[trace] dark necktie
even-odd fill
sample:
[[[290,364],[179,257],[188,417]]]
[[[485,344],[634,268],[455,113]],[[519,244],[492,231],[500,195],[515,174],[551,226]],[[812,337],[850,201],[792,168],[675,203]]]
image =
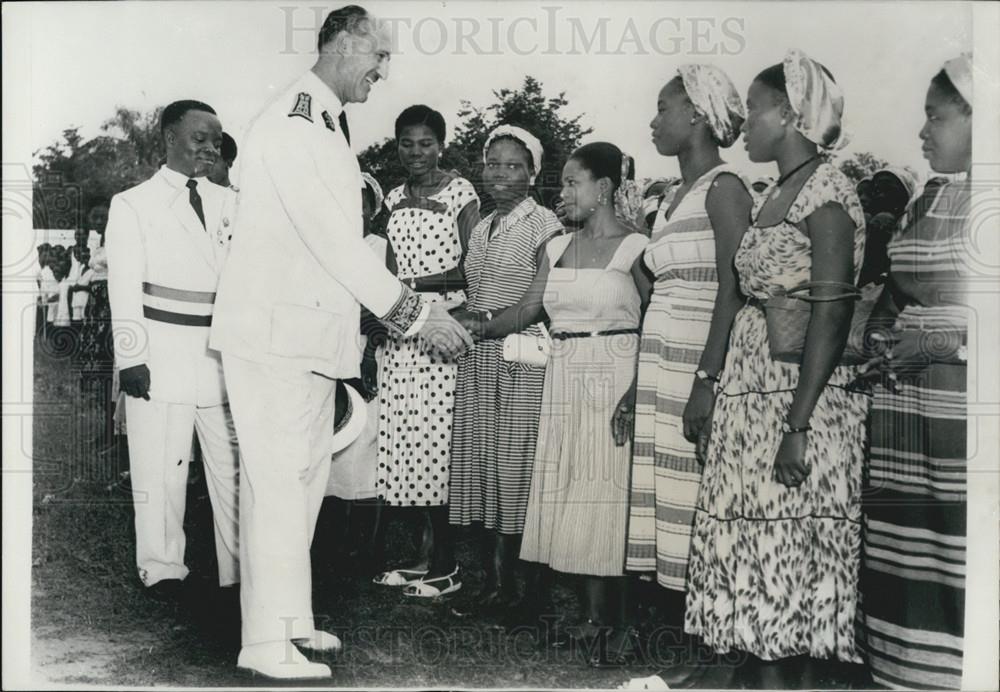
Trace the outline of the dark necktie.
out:
[[[346,112],[342,110],[339,115],[338,118],[339,123],[345,138],[350,145],[350,133],[347,119]]]
[[[206,229],[205,219],[202,204],[202,200],[196,189],[197,185],[197,181],[193,179],[189,179],[186,184],[189,190],[189,202],[200,220],[204,229]]]

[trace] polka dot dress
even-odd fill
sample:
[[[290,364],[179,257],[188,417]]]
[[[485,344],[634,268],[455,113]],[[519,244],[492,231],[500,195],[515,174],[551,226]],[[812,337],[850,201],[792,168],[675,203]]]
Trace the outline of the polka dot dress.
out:
[[[387,346],[380,374],[379,397],[380,401],[376,490],[378,497],[393,506],[434,506],[448,503],[450,452],[456,371],[456,364],[438,353],[424,348],[416,337],[391,340]],[[440,191],[425,198],[408,197],[403,185],[391,191],[385,200],[390,212],[387,234],[396,258],[399,278],[405,282],[415,278],[446,272],[459,265],[462,253],[457,224],[459,213],[471,202],[479,202],[474,187],[464,178],[454,178]],[[464,290],[442,293],[422,293],[422,297],[430,302],[465,301]]]

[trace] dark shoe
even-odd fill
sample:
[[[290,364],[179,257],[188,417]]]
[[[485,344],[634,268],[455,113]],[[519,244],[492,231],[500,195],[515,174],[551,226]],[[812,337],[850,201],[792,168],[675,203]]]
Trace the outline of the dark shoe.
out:
[[[180,600],[183,592],[183,584],[182,580],[176,579],[164,579],[145,588],[145,593],[152,599],[159,602],[176,602]]]

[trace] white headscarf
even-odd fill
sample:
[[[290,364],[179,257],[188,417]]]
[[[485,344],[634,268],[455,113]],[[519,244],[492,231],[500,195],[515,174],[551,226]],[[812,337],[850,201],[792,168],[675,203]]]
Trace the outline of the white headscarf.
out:
[[[843,127],[844,98],[839,87],[820,64],[797,49],[790,49],[784,58],[783,69],[789,101],[797,117],[795,127],[805,138],[827,151],[837,150],[847,145],[849,139]]]
[[[918,173],[908,166],[893,166],[891,165],[879,170],[873,174],[870,179],[873,179],[881,174],[890,174],[897,178],[903,185],[907,192],[908,196],[907,204],[911,203],[918,197],[922,187]]]
[[[970,107],[973,105],[973,90],[972,57],[972,53],[964,53],[959,56],[948,61],[944,64],[943,68],[948,77],[957,90]]]
[[[519,127],[508,125],[500,125],[490,132],[483,147],[483,157],[484,163],[489,148],[493,141],[501,137],[510,137],[521,143],[528,151],[532,159],[533,172],[528,183],[533,185],[536,177],[541,169],[543,152],[543,148],[539,140],[530,133]]]
[[[743,101],[729,77],[720,68],[705,64],[687,64],[678,67],[678,73],[681,77],[685,91],[698,113],[705,117],[715,138],[723,148],[730,147],[739,136],[741,126],[746,117]]]

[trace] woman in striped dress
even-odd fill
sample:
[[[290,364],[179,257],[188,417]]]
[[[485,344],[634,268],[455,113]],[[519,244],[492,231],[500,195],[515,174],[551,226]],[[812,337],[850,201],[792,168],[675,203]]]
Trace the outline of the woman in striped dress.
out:
[[[465,603],[454,607],[460,616],[473,611],[499,611],[516,598],[513,572],[523,528],[534,457],[545,368],[502,360],[502,339],[483,339],[459,359],[452,435],[449,519],[454,526],[481,523],[487,530],[486,580],[481,591]],[[516,303],[531,284],[547,241],[564,230],[554,213],[538,204],[528,195],[541,165],[542,147],[534,136],[520,128],[503,125],[489,134],[484,149],[484,182],[497,207],[472,230],[465,266],[468,306],[455,316],[472,331],[498,311]],[[538,335],[537,326],[525,332]]]
[[[648,240],[631,225],[642,207],[629,158],[611,143],[595,142],[576,149],[563,168],[561,196],[567,220],[580,227],[578,231],[551,239],[546,246],[546,257],[523,299],[483,326],[482,338],[501,338],[548,317],[552,336],[552,351],[546,370],[538,437],[520,557],[538,567],[546,565],[560,572],[583,575],[581,636],[599,638],[592,664],[614,663],[617,657],[608,651],[620,652],[626,635],[624,565],[631,432],[634,401],[632,393],[639,341],[638,336],[642,304],[648,298],[649,286],[640,258]],[[535,588],[519,613],[527,623],[535,620],[550,604],[544,589]]]
[[[751,205],[750,183],[720,158],[719,148],[731,146],[738,136],[745,112],[740,96],[725,73],[709,65],[684,65],[660,91],[656,117],[651,123],[654,144],[661,155],[678,157],[684,182],[661,203],[644,261],[656,278],[652,297],[644,319],[637,380],[635,435],[626,567],[631,571],[655,572],[659,585],[679,593],[685,588],[690,537],[701,469],[695,453],[696,440],[714,404],[714,383],[723,367],[731,323],[742,302],[732,267],[733,254],[747,227]],[[667,607],[680,612],[682,598]]]
[[[889,353],[872,363],[885,377],[885,386],[876,386],[872,418],[870,471],[864,507],[866,515],[859,636],[876,682],[894,688],[960,689],[962,681],[965,595],[966,485],[966,313],[960,302],[964,287],[963,254],[968,238],[969,180],[947,184],[928,193],[915,206],[913,219],[889,244],[890,273],[883,299],[873,312],[874,325],[891,325]],[[971,60],[962,56],[949,62],[932,80],[926,98],[927,121],[920,133],[924,154],[934,171],[944,174],[971,171]]]

